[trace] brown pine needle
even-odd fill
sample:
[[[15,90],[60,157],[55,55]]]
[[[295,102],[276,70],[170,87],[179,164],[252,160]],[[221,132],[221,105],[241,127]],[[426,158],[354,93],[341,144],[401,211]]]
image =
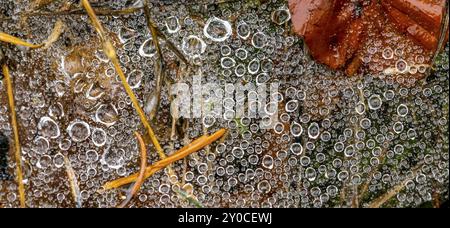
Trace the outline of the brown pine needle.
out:
[[[82,206],[82,204],[80,192],[78,181],[77,181],[75,173],[70,163],[70,162],[66,156],[64,156],[64,162],[66,169],[67,176],[68,176],[71,189],[71,192],[75,202],[77,208],[81,208]]]
[[[128,83],[121,67],[115,50],[110,40],[106,37],[105,32],[100,22],[95,13],[88,0],[82,0],[82,4],[89,16],[93,25],[95,28],[100,38],[103,43],[103,48],[105,53],[114,65],[115,69],[118,74],[120,78],[124,88],[131,100],[135,109],[139,116],[141,121],[146,129],[148,134],[160,157],[162,159],[166,158],[162,148],[159,143],[158,139],[156,138],[155,134],[138,102],[134,93]]]
[[[184,147],[171,156],[165,159],[159,161],[152,165],[147,167],[145,173],[145,180],[151,176],[165,167],[177,161],[186,157],[191,154],[196,152],[200,150],[214,142],[220,138],[226,133],[226,129],[222,129],[210,136],[203,136],[195,140],[190,144]],[[103,186],[104,190],[108,190],[116,188],[134,182],[138,178],[138,174],[134,174],[127,177],[121,178],[107,183]]]
[[[10,113],[12,128],[13,128],[15,148],[15,155],[16,165],[17,179],[19,195],[20,205],[22,208],[26,208],[25,199],[25,188],[23,182],[22,164],[21,153],[21,148],[19,136],[18,126],[16,116],[15,104],[14,99],[12,83],[8,67],[5,63],[2,67],[3,74],[4,76],[7,89],[7,92],[10,109]]]
[[[124,208],[131,200],[141,187],[145,179],[145,173],[147,165],[147,149],[141,135],[137,132],[135,132],[135,135],[138,141],[140,146],[141,158],[140,172],[138,177],[130,192],[127,194],[127,198],[117,207],[119,208]]]

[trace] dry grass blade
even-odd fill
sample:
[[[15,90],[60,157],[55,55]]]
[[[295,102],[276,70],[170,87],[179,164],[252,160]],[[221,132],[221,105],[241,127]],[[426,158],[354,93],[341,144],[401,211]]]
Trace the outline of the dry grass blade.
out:
[[[114,48],[110,40],[106,37],[105,32],[93,9],[90,4],[88,0],[82,0],[82,3],[88,14],[103,44],[103,48],[105,53],[113,64],[116,71],[119,76],[124,87],[127,93],[147,132],[161,159],[167,158],[162,149],[157,139],[152,128],[147,120],[147,119],[137,100],[135,95],[130,86],[127,82],[125,75],[121,67]]]
[[[117,207],[120,208],[124,208],[131,200],[137,192],[138,192],[144,181],[145,174],[147,163],[147,149],[141,135],[137,132],[135,132],[135,135],[138,141],[140,146],[141,158],[140,172],[138,177],[135,183],[127,195],[127,198]]]
[[[151,176],[155,173],[167,166],[177,161],[186,157],[191,154],[200,150],[214,142],[220,138],[226,133],[226,129],[222,129],[210,136],[203,136],[195,140],[190,144],[184,147],[171,156],[165,159],[161,160],[150,166],[146,168],[145,178],[149,178]],[[104,190],[114,189],[119,187],[136,181],[138,174],[133,174],[133,175],[112,181],[107,183],[103,186]]]
[[[72,195],[76,204],[77,209],[82,207],[82,203],[80,191],[78,181],[77,181],[75,173],[70,163],[70,162],[66,156],[64,156],[64,162],[66,170],[67,175],[68,177]]]
[[[22,208],[26,207],[25,200],[25,188],[23,182],[22,162],[21,155],[21,148],[19,136],[18,126],[16,117],[15,104],[12,83],[11,78],[7,64],[2,65],[2,69],[7,89],[8,100],[10,109],[10,114],[11,122],[13,130],[14,138],[14,143],[16,166],[17,179],[19,195],[20,205]]]

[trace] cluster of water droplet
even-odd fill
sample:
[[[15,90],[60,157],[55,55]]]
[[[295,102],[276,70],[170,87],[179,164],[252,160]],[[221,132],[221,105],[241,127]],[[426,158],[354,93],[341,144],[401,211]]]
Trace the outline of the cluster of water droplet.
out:
[[[177,193],[181,188],[206,207],[323,207],[352,206],[356,197],[363,206],[399,185],[406,185],[385,205],[403,207],[417,206],[432,201],[435,192],[442,196],[448,193],[448,55],[443,55],[438,62],[437,72],[426,80],[407,87],[393,78],[362,75],[351,77],[330,70],[312,61],[304,51],[301,40],[291,32],[290,15],[285,1],[258,1],[254,0],[219,4],[180,3],[152,4],[152,16],[158,27],[191,63],[191,72],[180,74],[184,66],[165,40],[160,40],[166,67],[165,81],[189,81],[193,74],[202,74],[203,82],[256,84],[280,82],[279,92],[271,97],[279,106],[279,116],[272,129],[261,129],[260,120],[246,117],[183,119],[185,127],[172,137],[172,119],[169,114],[171,98],[166,84],[163,88],[160,109],[154,127],[165,151],[169,154],[201,135],[224,127],[230,130],[224,141],[212,145],[171,166],[178,176],[172,178],[167,171],[157,173],[146,181],[130,205],[138,207],[191,207],[190,202]],[[137,172],[139,156],[137,143],[132,133],[137,130],[145,132],[112,65],[101,49],[100,41],[86,16],[62,16],[66,29],[61,38],[49,49],[35,51],[1,44],[2,49],[14,65],[12,70],[21,140],[27,199],[27,205],[35,207],[75,206],[66,171],[65,157],[69,161],[80,187],[80,198],[84,207],[114,207],[121,201],[124,189],[97,192],[105,182]],[[100,18],[114,43],[128,82],[145,110],[152,110],[155,105],[153,93],[156,85],[155,66],[159,58],[142,11],[131,15]],[[29,33],[33,42],[44,41],[56,20],[50,17],[32,17],[24,30],[15,18],[0,23],[1,30],[23,38]],[[7,207],[19,206],[15,181],[0,182],[0,205]],[[0,82],[0,130],[12,138],[4,83]],[[384,59],[395,59],[397,68],[403,68],[401,51],[385,49],[381,52]],[[27,10],[24,5],[1,2],[0,9],[10,15]],[[150,164],[160,159],[150,146],[148,160]],[[132,6],[120,0],[109,6],[118,9]],[[233,98],[224,103],[225,108],[233,112],[232,107],[239,100]],[[49,10],[59,10],[55,5]]]

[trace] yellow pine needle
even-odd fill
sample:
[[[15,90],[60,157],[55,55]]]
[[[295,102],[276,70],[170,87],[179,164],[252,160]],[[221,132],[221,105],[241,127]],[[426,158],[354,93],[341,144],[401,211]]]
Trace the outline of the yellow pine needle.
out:
[[[18,38],[2,32],[0,32],[0,41],[1,41],[12,44],[26,47],[33,48],[39,48],[45,45],[43,44],[32,44],[22,40]]]
[[[55,25],[50,36],[47,39],[47,41],[41,44],[33,44],[16,37],[13,36],[2,32],[0,32],[0,41],[20,46],[28,47],[33,49],[40,48],[42,47],[47,48],[58,39],[61,34],[63,30],[63,24],[61,20],[58,20]]]
[[[74,171],[70,163],[70,162],[66,156],[64,156],[64,161],[66,169],[67,176],[68,176],[71,189],[71,192],[75,202],[78,208],[81,208],[82,205],[80,191],[77,179]]]
[[[120,208],[124,208],[131,200],[141,187],[145,179],[145,174],[147,163],[147,149],[141,135],[137,132],[135,132],[135,135],[138,141],[140,146],[141,158],[140,172],[138,177],[130,192],[128,193],[127,198],[117,207]]]
[[[92,23],[96,30],[103,44],[104,53],[106,54],[113,64],[116,71],[120,78],[122,83],[125,90],[132,102],[134,107],[140,118],[155,148],[161,159],[167,158],[162,148],[159,143],[158,139],[156,138],[155,134],[138,102],[134,93],[131,88],[127,82],[125,75],[121,67],[115,50],[110,40],[106,37],[105,32],[100,22],[95,13],[88,0],[82,0],[82,4],[90,18]]]
[[[147,167],[145,173],[145,180],[151,176],[165,167],[177,161],[186,157],[191,154],[200,150],[221,138],[226,132],[226,129],[222,129],[210,136],[203,136],[195,140],[190,144],[184,147],[171,156],[165,159],[159,161],[152,165]],[[134,182],[138,178],[138,174],[134,174],[127,177],[121,178],[107,183],[103,186],[104,190],[108,190],[116,188]]]
[[[3,74],[5,79],[7,90],[8,99],[10,108],[10,112],[11,122],[13,130],[14,136],[15,149],[16,171],[19,195],[20,205],[22,208],[26,207],[25,202],[25,188],[23,182],[22,166],[21,157],[21,147],[19,139],[19,134],[17,121],[16,116],[15,105],[13,91],[12,83],[8,67],[5,63],[2,67]]]

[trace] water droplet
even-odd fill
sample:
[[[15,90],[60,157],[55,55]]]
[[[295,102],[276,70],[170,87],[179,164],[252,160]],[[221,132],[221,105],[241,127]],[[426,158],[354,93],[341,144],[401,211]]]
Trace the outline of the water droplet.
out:
[[[403,74],[404,72],[405,74],[408,69],[408,65],[406,61],[401,59],[402,60],[398,60],[396,63],[396,68],[398,72],[402,74]]]
[[[298,105],[298,100],[290,100],[290,101],[286,103],[285,108],[286,112],[291,113],[291,112],[295,112],[297,110],[299,103]]]
[[[165,24],[166,24],[167,32],[171,34],[176,33],[181,29],[181,27],[178,18],[175,16],[171,16],[167,18]]]
[[[407,106],[404,104],[400,104],[397,108],[397,113],[399,116],[404,117],[408,114],[409,110]]]
[[[62,168],[60,167],[64,166],[64,156],[60,153],[59,153],[55,155],[53,159],[53,164],[54,164],[56,168]]]
[[[92,142],[93,142],[95,146],[100,147],[104,146],[106,143],[107,137],[106,133],[103,129],[99,128],[95,128],[92,132]]]
[[[294,137],[298,137],[303,133],[303,129],[302,126],[298,123],[294,121],[291,125],[290,129],[291,133]]]
[[[124,44],[125,43],[126,43],[130,40],[138,36],[135,30],[125,27],[121,27],[119,30],[119,41]]]
[[[242,77],[247,71],[246,72],[246,67],[242,64],[238,64],[240,65],[237,65],[235,69],[235,73],[237,77]]]
[[[98,155],[97,151],[93,150],[88,150],[85,155],[86,157],[86,162],[89,163],[93,163],[97,161],[99,156]]]
[[[218,42],[222,42],[226,40],[230,37],[232,33],[232,29],[231,24],[227,21],[220,19],[216,17],[211,17],[206,23],[206,24],[203,31],[205,36],[213,41]]]
[[[114,169],[119,169],[123,166],[125,162],[124,157],[125,152],[121,149],[113,149],[107,148],[104,152],[102,156],[101,161],[102,164],[106,164],[109,168]]]
[[[245,40],[249,38],[251,30],[250,26],[246,23],[244,22],[242,22],[238,24],[237,29],[237,33],[240,38]]]
[[[355,151],[355,147],[352,145],[350,145],[346,147],[344,151],[344,153],[346,157],[350,157],[354,155]]]
[[[38,164],[37,162],[36,166],[41,169],[45,169],[51,166],[49,165],[52,165],[52,159],[51,157],[47,155],[44,155],[38,160]]]
[[[256,58],[252,60],[248,65],[248,72],[251,74],[255,74],[259,71],[260,67],[260,63],[259,59]]]
[[[242,158],[244,155],[244,151],[239,147],[234,147],[232,151],[233,156],[237,158]]]
[[[264,181],[259,182],[257,186],[258,191],[264,194],[269,193],[271,191],[271,187],[270,183],[266,180],[262,180]]]
[[[221,65],[224,69],[228,69],[231,68],[235,66],[236,62],[233,58],[228,57],[225,57],[221,58]]]
[[[112,126],[113,125],[117,122],[118,118],[118,112],[114,105],[110,104],[101,104],[96,111],[95,118],[96,122],[102,123],[103,124],[108,127]]]
[[[371,120],[367,118],[363,118],[362,120],[361,118],[360,124],[361,128],[365,129],[369,129],[371,126]]]
[[[267,44],[267,36],[262,32],[258,32],[254,34],[252,38],[252,44],[255,48],[259,49],[264,48]]]
[[[284,24],[291,19],[291,15],[289,11],[290,10],[284,9],[278,9],[272,13],[271,18],[274,23],[278,25],[282,25]]]
[[[381,108],[382,104],[382,100],[380,96],[378,95],[372,95],[368,100],[368,104],[370,109],[373,110],[377,110]]]
[[[130,72],[127,77],[127,81],[131,88],[134,89],[139,88],[141,84],[142,79],[144,74],[144,72],[140,70],[134,70]]]
[[[312,122],[308,128],[308,134],[309,138],[313,139],[317,139],[318,138],[320,133],[319,126],[317,123],[313,122],[313,124]]]
[[[394,132],[398,134],[402,132],[404,128],[403,125],[403,123],[401,122],[396,122],[395,124],[394,122],[393,128]]]
[[[305,171],[305,177],[310,181],[314,181],[316,179],[317,175],[317,173],[315,169],[311,167],[308,167]]]
[[[203,40],[196,36],[192,35],[189,36],[183,39],[182,48],[183,52],[187,55],[194,58],[195,57],[197,57],[204,53],[206,49],[206,44]]]
[[[264,168],[271,169],[273,168],[273,161],[274,161],[272,156],[269,155],[265,155],[262,160],[262,165]]]
[[[58,124],[52,119],[48,117],[42,117],[39,122],[38,125],[38,129],[41,134],[45,137],[49,138],[54,139],[58,138],[60,135],[60,130]]]
[[[223,56],[227,56],[231,55],[232,51],[230,47],[231,46],[225,45],[224,44],[221,48],[221,53]]]
[[[67,129],[69,135],[74,142],[81,142],[87,139],[91,134],[90,125],[83,121],[75,121],[70,124]]]
[[[243,60],[247,59],[248,53],[248,51],[242,48],[240,48],[236,50],[235,56],[241,60]]]
[[[150,58],[156,55],[157,51],[154,45],[153,40],[154,39],[150,38],[145,41],[144,42],[140,47],[138,51],[138,52],[140,56]]]
[[[50,146],[49,141],[44,137],[37,137],[37,138],[33,140],[33,145],[32,150],[39,154],[45,154],[48,150]]]
[[[298,156],[302,154],[303,152],[303,146],[299,143],[293,143],[290,148],[290,150],[293,154]]]
[[[256,78],[256,83],[258,84],[262,84],[267,83],[270,79],[270,77],[268,73],[260,73]]]

